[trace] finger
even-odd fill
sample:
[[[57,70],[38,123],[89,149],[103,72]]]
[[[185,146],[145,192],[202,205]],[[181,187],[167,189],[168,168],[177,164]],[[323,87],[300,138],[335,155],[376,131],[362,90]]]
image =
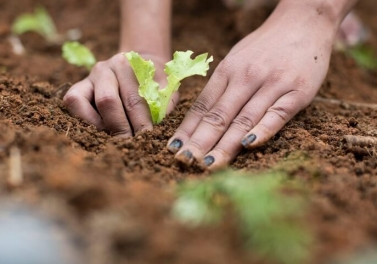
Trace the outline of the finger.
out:
[[[256,126],[252,129],[247,134],[241,141],[242,145],[246,148],[253,148],[262,145],[266,142],[272,137],[291,119],[301,110],[309,104],[310,102],[307,97],[303,92],[295,90],[296,91],[291,91],[284,95],[280,98],[267,110],[265,114]]]
[[[117,135],[126,136],[132,136],[132,131],[128,122],[123,106],[122,102],[119,95],[119,91],[118,82],[115,75],[110,68],[106,64],[102,63],[97,63],[90,76],[92,82],[94,86],[95,94],[95,102],[98,110],[102,118],[106,128],[112,135],[119,136]]]
[[[66,94],[63,99],[64,104],[68,109],[71,114],[89,122],[90,123],[95,125],[99,129],[103,129],[104,125],[102,120],[100,116],[95,110],[91,104],[91,102],[93,99],[93,91],[94,89],[91,83],[88,79],[85,79],[72,86]]]
[[[200,162],[203,168],[213,170],[217,170],[223,168],[231,162],[242,149],[242,145],[241,142],[246,133],[247,133],[261,120],[267,109],[277,101],[284,94],[287,89],[284,85],[279,84],[277,85],[265,86],[257,91],[232,122],[229,128],[218,143]]]
[[[116,76],[119,83],[120,89],[120,97],[129,120],[135,133],[139,131],[147,130],[151,130],[153,127],[150,113],[149,108],[145,100],[139,95],[138,90],[138,83],[130,66],[126,58],[123,54],[119,54],[113,57],[112,64],[112,70]]]
[[[225,74],[220,71],[215,71],[211,77],[208,83],[190,109],[187,113],[183,121],[173,136],[168,143],[168,148],[171,152],[176,153],[191,136],[204,115],[213,107],[218,100],[223,94],[227,86],[227,78]]]
[[[167,111],[167,114],[171,113],[174,109],[177,104],[178,104],[179,100],[179,94],[180,93],[176,92],[172,95],[171,101],[169,103]]]
[[[182,150],[177,153],[176,158],[182,162],[191,163],[192,159],[188,160],[185,156],[188,152],[192,153],[193,158],[197,160],[201,160],[207,152],[211,150],[224,134],[232,121],[244,106],[248,102],[255,92],[260,86],[262,81],[260,79],[256,79],[250,83],[240,83],[238,78],[235,78],[236,81],[231,81],[228,87],[223,95],[210,111],[205,114],[197,127],[195,131],[187,142]]]

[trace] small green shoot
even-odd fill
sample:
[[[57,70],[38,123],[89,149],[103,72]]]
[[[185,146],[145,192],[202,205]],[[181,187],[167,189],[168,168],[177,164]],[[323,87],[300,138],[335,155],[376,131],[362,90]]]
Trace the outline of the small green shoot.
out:
[[[347,49],[346,52],[350,57],[352,57],[358,66],[367,70],[375,70],[377,67],[377,58],[376,54],[373,49],[369,46],[365,45],[357,45],[357,46]]]
[[[167,63],[164,70],[167,75],[167,86],[161,90],[159,84],[154,80],[155,70],[155,66],[151,60],[144,60],[137,52],[129,52],[125,54],[132,68],[139,83],[139,95],[145,99],[149,106],[153,123],[157,124],[161,122],[166,115],[168,105],[173,94],[173,93],[179,89],[182,80],[190,76],[197,75],[205,76],[209,68],[209,63],[213,61],[212,55],[209,59],[207,53],[199,55],[195,58],[191,60],[192,51],[181,52],[183,51],[178,51],[174,53],[173,60]]]
[[[309,231],[300,224],[299,219],[302,215],[304,210],[304,200],[296,195],[282,193],[282,189],[289,188],[297,190],[297,186],[290,184],[284,175],[277,173],[272,173],[261,175],[245,175],[230,171],[226,171],[201,182],[187,182],[178,188],[178,197],[173,208],[173,214],[175,218],[184,223],[194,227],[203,224],[215,223],[221,220],[227,208],[231,208],[238,218],[241,226],[241,230],[249,248],[264,258],[269,258],[284,264],[292,264],[305,263],[310,253],[310,244],[312,239]]]
[[[29,13],[23,14],[16,18],[16,19],[12,26],[12,32],[17,35],[20,35],[27,32],[36,32],[42,36],[50,42],[55,42],[59,37],[56,27],[51,17],[48,13],[46,9],[42,7],[39,7],[35,9],[34,13]]]
[[[62,56],[68,63],[81,67],[81,66],[85,67],[89,70],[93,67],[96,62],[96,59],[92,52],[85,46],[75,41],[73,42],[65,42],[62,48]]]

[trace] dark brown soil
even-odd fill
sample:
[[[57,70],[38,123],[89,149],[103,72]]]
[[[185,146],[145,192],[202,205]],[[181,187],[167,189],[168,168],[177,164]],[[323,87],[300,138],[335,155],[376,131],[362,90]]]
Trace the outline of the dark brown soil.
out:
[[[180,104],[174,112],[151,132],[140,134],[130,139],[115,139],[70,116],[63,106],[59,97],[66,86],[85,77],[86,71],[66,64],[60,57],[60,47],[46,44],[42,38],[33,34],[27,34],[21,37],[28,53],[22,56],[13,55],[7,39],[13,19],[22,12],[31,11],[39,2],[47,7],[54,18],[60,31],[78,27],[84,32],[82,41],[90,46],[100,59],[105,59],[117,52],[118,32],[118,1],[84,0],[49,1],[45,0],[0,0],[0,193],[3,200],[14,198],[50,212],[52,218],[65,224],[68,232],[74,232],[80,241],[79,246],[88,263],[204,263],[209,264],[258,263],[252,253],[244,250],[234,224],[226,222],[218,226],[196,229],[184,228],[169,216],[174,197],[172,190],[177,183],[188,178],[202,178],[208,175],[195,168],[184,168],[175,163],[172,155],[164,148],[167,141],[179,124],[188,108],[206,83],[206,79],[194,78],[184,82]],[[333,98],[350,102],[337,104],[317,100],[303,111],[266,145],[258,149],[241,153],[231,167],[258,172],[278,166],[294,178],[301,179],[309,190],[310,208],[307,220],[317,239],[312,251],[312,263],[322,263],[377,242],[377,168],[376,149],[347,148],[343,139],[345,135],[377,136],[377,110],[352,103],[377,103],[377,73],[362,70],[345,54],[335,53],[332,59],[329,75],[318,95],[324,98]],[[216,64],[224,57],[233,44],[249,31],[258,26],[268,15],[271,10],[261,9],[245,13],[227,10],[217,1],[199,1],[177,1],[174,14],[173,36],[174,50],[192,49],[198,52],[208,52],[214,55]],[[10,150],[13,146],[21,150],[24,182],[18,189],[8,185]],[[370,43],[377,51],[377,4],[371,0],[359,4],[358,11],[372,33]]]

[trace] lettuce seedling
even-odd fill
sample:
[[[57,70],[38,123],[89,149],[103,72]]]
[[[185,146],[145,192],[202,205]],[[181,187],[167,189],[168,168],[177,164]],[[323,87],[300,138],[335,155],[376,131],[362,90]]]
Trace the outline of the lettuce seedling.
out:
[[[79,43],[74,41],[75,42],[65,42],[63,46],[62,47],[62,57],[69,63],[80,67],[83,66],[87,68],[89,70],[93,67],[96,62],[96,59],[92,52],[85,46]]]
[[[239,221],[241,231],[246,240],[246,245],[254,252],[258,253],[261,257],[273,259],[279,263],[290,264],[306,263],[310,252],[310,245],[312,240],[310,232],[302,226],[299,220],[304,212],[304,200],[297,195],[283,193],[282,189],[299,190],[293,183],[289,182],[284,174],[274,172],[261,175],[248,175],[230,171],[225,171],[203,181],[192,181],[185,183],[178,188],[178,198],[173,207],[173,216],[180,221],[194,227],[203,224],[209,224],[219,222],[225,214],[226,210],[230,208]]]
[[[182,80],[190,76],[197,75],[205,76],[209,68],[209,63],[213,61],[213,57],[208,58],[208,54],[207,53],[199,55],[193,59],[191,59],[192,51],[181,52],[183,51],[178,51],[174,53],[173,60],[167,63],[164,70],[167,75],[167,86],[161,90],[159,84],[154,80],[155,70],[155,66],[151,60],[144,60],[137,52],[129,52],[125,54],[134,72],[139,84],[139,95],[145,99],[148,103],[153,123],[157,124],[161,122],[166,115],[168,105],[173,94],[173,93],[179,89]]]
[[[27,32],[36,32],[42,36],[50,42],[54,42],[59,39],[59,35],[57,31],[56,27],[51,17],[48,13],[45,8],[39,7],[35,9],[34,13],[29,13],[23,14],[16,18],[16,19],[12,26],[12,32],[17,35],[20,35]]]

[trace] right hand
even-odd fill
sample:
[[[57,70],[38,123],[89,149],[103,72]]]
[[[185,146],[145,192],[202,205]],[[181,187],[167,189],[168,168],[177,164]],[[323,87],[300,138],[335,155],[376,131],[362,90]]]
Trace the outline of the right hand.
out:
[[[145,100],[138,95],[138,84],[132,69],[127,59],[122,52],[105,61],[98,62],[93,68],[88,77],[72,86],[64,97],[63,100],[70,113],[94,125],[99,129],[108,131],[112,135],[125,137],[130,136],[139,131],[152,129],[153,124],[151,118],[149,108]],[[145,59],[150,59],[154,62],[156,69],[155,79],[163,89],[166,84],[166,76],[163,70],[164,65],[168,59],[146,54],[140,54]],[[173,95],[167,112],[173,109],[178,100],[178,93]]]

